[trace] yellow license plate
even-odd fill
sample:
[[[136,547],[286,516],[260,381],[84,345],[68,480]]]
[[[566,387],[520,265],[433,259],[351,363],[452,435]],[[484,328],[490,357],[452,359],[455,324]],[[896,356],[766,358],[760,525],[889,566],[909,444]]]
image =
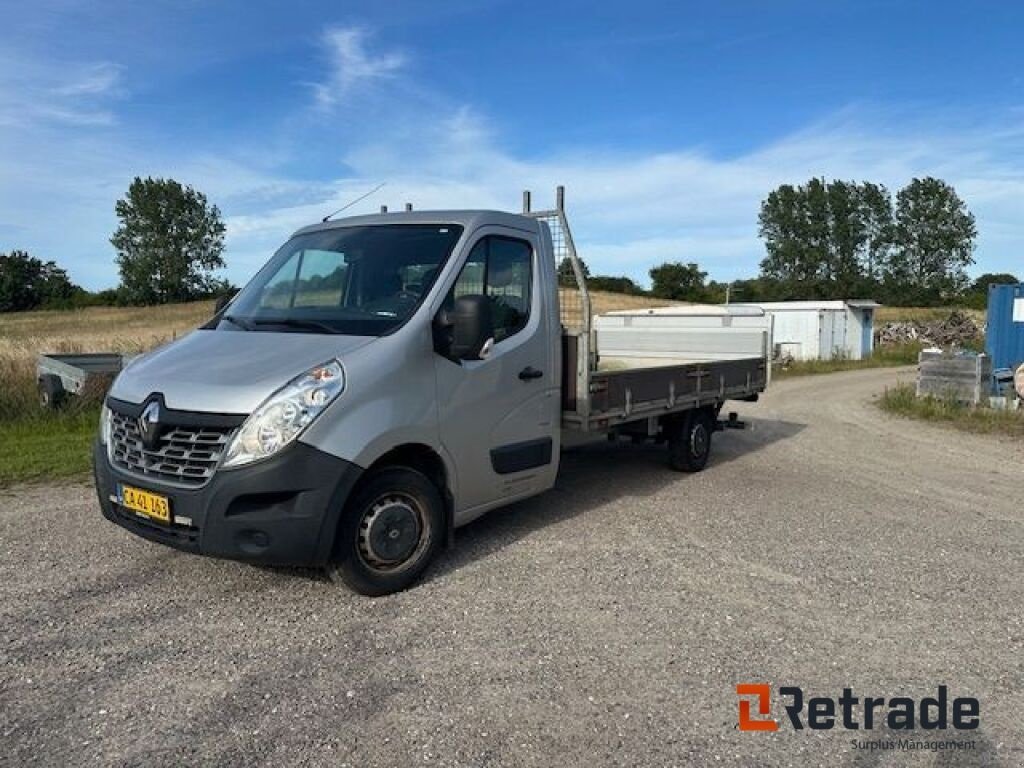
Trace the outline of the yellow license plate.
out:
[[[120,495],[124,507],[144,515],[155,520],[165,523],[170,523],[170,503],[167,497],[133,487],[122,485]]]

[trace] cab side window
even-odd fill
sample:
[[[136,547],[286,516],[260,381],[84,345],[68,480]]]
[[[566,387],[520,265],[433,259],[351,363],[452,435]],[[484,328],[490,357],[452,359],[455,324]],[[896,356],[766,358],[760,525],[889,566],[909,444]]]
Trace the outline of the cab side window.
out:
[[[479,241],[472,250],[446,302],[450,306],[457,297],[465,295],[484,295],[489,299],[494,327],[494,342],[498,343],[522,330],[528,322],[531,303],[532,267],[532,248],[526,241],[497,236],[487,236]]]

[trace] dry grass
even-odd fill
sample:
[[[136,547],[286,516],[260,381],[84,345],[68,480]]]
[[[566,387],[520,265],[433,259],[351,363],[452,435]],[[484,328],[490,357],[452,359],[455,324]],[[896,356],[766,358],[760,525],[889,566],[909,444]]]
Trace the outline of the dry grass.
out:
[[[679,305],[686,303],[649,297],[598,291],[590,291],[592,314],[600,314],[611,311]],[[582,308],[579,291],[569,288],[559,288],[562,323],[568,327],[581,326]]]
[[[908,307],[884,306],[875,310],[875,327],[888,322],[908,322],[913,321],[932,322],[945,320],[955,308],[951,307]],[[970,317],[979,326],[985,322],[985,310],[959,308],[959,311]]]
[[[213,302],[206,301],[193,303],[152,307],[95,307],[78,310],[46,311],[0,314],[0,358],[14,359],[48,352],[98,352],[107,351],[134,352],[150,348],[197,326],[213,314]]]
[[[35,370],[36,357],[42,353],[111,352],[130,354],[144,351],[167,341],[195,327],[213,314],[213,301],[153,307],[110,308],[100,307],[62,311],[46,311],[0,314],[0,422],[38,417],[39,410],[36,397]]]

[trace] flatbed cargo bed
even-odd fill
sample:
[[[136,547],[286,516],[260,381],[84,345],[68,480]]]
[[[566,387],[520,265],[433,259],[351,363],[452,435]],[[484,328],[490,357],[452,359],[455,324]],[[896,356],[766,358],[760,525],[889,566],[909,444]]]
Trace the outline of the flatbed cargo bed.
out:
[[[605,431],[632,422],[708,407],[719,408],[726,400],[751,400],[765,390],[770,380],[771,317],[745,308],[688,306],[684,307],[617,312],[593,317],[592,331],[566,331],[563,336],[562,428],[587,432]]]
[[[769,374],[767,362],[762,357],[736,360],[663,364],[651,367],[591,371],[589,377],[589,395],[584,402],[573,388],[563,388],[563,428],[587,431],[601,431],[618,425],[651,417],[657,417],[732,400],[750,400],[766,389]],[[570,381],[572,377],[566,376],[564,381]]]
[[[615,430],[622,425],[649,420],[648,435],[663,417],[703,408],[717,413],[726,400],[754,400],[769,384],[771,376],[772,318],[759,309],[740,305],[709,305],[683,304],[593,313],[583,267],[578,257],[564,207],[564,190],[559,186],[554,210],[531,211],[529,193],[524,193],[523,214],[548,225],[555,264],[570,263],[575,287],[559,289],[559,307],[562,330],[561,415],[562,430],[589,433]]]

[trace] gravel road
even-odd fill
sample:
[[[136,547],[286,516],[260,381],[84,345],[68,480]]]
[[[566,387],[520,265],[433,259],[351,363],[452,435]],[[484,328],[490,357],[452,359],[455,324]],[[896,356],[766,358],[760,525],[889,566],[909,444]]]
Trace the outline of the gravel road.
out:
[[[380,766],[828,765],[871,766],[1024,764],[1024,730],[1020,718],[1024,680],[1024,448],[1010,443],[886,417],[869,402],[873,394],[911,373],[889,369],[780,381],[759,404],[741,407],[753,429],[717,435],[712,465],[698,476],[669,473],[661,448],[603,443],[566,453],[557,490],[486,517],[458,533],[456,549],[443,555],[418,588],[376,601],[340,591],[313,572],[260,568],[184,555],[141,540],[102,520],[88,484],[0,490],[0,762],[10,765],[185,764]],[[808,695],[929,696],[944,683],[952,696],[976,696],[982,707],[978,731],[912,732],[911,738],[970,737],[975,749],[955,752],[864,752],[851,744],[864,730],[738,732],[736,683],[801,686]],[[896,736],[876,727],[871,739]]]

